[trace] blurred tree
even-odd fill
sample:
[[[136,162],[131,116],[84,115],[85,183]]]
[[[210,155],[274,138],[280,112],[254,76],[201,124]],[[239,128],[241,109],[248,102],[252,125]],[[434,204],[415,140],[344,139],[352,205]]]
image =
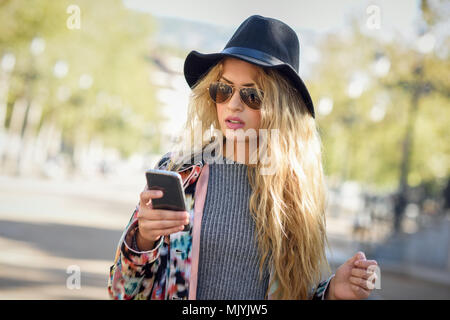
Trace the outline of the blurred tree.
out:
[[[449,83],[448,72],[450,66],[448,55],[438,56],[435,51],[425,55],[417,51],[406,41],[398,39],[394,42],[381,42],[374,38],[361,33],[359,25],[355,22],[350,32],[329,34],[318,43],[318,50],[321,54],[320,60],[314,67],[309,85],[318,110],[318,120],[323,138],[326,174],[339,177],[341,181],[345,179],[356,180],[379,189],[394,191],[400,186],[399,177],[403,175],[410,185],[416,185],[432,179],[442,179],[450,174],[450,147],[446,140],[450,133],[448,122],[450,116]],[[381,77],[376,73],[377,63],[385,58],[390,67],[388,73]],[[323,97],[332,99],[332,111],[321,114],[320,102]],[[410,147],[405,149],[405,132],[410,132]],[[417,57],[423,58],[423,68],[417,68]],[[415,128],[407,124],[416,119]],[[411,113],[411,108],[416,109],[416,113]],[[410,159],[407,165],[405,159]]]
[[[408,202],[408,196],[410,185],[409,178],[411,173],[413,179],[419,175],[411,170],[411,162],[413,155],[417,157],[418,152],[422,152],[423,149],[421,145],[416,146],[417,151],[413,154],[412,150],[414,142],[414,138],[417,134],[415,130],[418,120],[419,106],[424,98],[433,93],[447,100],[447,105],[450,97],[450,87],[448,79],[448,74],[442,78],[442,71],[438,70],[438,65],[448,71],[449,60],[442,62],[436,55],[430,54],[435,48],[436,35],[432,32],[434,24],[439,22],[440,18],[437,7],[431,8],[429,1],[421,0],[422,18],[425,23],[418,31],[420,36],[417,41],[417,49],[420,53],[411,52],[412,60],[410,69],[412,70],[411,74],[406,76],[401,75],[394,81],[386,85],[392,88],[399,88],[404,91],[409,96],[410,104],[407,110],[407,118],[404,138],[402,144],[402,160],[400,165],[399,180],[395,208],[394,231],[397,232],[401,231],[401,224],[406,206]],[[444,173],[448,174],[449,167],[445,163],[444,157],[441,157],[441,161],[444,161],[444,170],[437,174],[439,179],[445,176],[438,176]],[[423,174],[419,182],[417,177],[415,183],[422,183],[424,179]],[[432,158],[431,154],[427,154],[429,162]],[[417,171],[424,171],[419,166]],[[430,108],[436,108],[438,105],[435,105]]]
[[[125,9],[121,1],[117,0],[37,1],[13,0],[0,0],[0,56],[12,51],[16,58],[16,65],[12,73],[6,116],[6,123],[10,122],[13,112],[15,101],[24,96],[27,100],[27,113],[35,106],[40,105],[41,109],[34,136],[47,136],[40,131],[50,128],[60,129],[62,141],[72,153],[79,146],[87,145],[92,139],[99,139],[108,147],[118,148],[124,157],[134,152],[160,152],[156,149],[159,141],[157,134],[150,138],[145,135],[149,126],[158,127],[159,111],[155,108],[156,102],[154,91],[149,81],[150,65],[146,59],[152,34],[155,29],[154,21],[149,15]],[[80,28],[71,28],[71,18],[75,12],[67,12],[70,5],[76,5],[80,10]],[[35,38],[44,40],[41,54],[34,54],[30,46]],[[27,131],[27,116],[24,115],[22,133]]]

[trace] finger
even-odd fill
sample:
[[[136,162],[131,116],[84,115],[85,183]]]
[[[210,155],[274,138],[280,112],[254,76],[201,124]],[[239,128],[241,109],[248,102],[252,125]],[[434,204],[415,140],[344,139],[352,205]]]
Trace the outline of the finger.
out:
[[[139,210],[137,217],[142,220],[150,220],[154,221],[169,220],[177,220],[181,222],[186,220],[186,225],[189,221],[190,214],[186,211],[181,211],[167,210],[153,209],[144,207]]]
[[[351,283],[351,288],[356,295],[361,298],[366,298],[370,295],[370,291],[367,290],[362,288],[362,287],[352,284]]]
[[[366,268],[372,265],[377,265],[377,262],[374,260],[359,260],[355,262],[355,266],[357,266],[359,268]]]
[[[181,220],[160,220],[156,221],[148,220],[144,219],[139,221],[139,228],[145,231],[149,232],[153,232],[153,230],[158,230],[177,227],[183,226],[188,223],[185,222],[187,221]]]
[[[175,227],[162,229],[154,230],[153,229],[150,233],[149,231],[150,238],[156,238],[160,236],[168,236],[168,235],[182,231],[184,228],[184,226],[179,226]]]
[[[369,284],[369,282],[372,282],[366,279],[355,277],[351,276],[350,279],[350,283],[354,285],[358,286],[364,289],[369,291],[372,290],[368,287],[372,285]]]
[[[142,215],[145,219],[152,220],[182,220],[189,219],[189,213],[186,211],[163,210],[161,210],[157,209],[154,209],[150,210],[145,210],[145,211]]]
[[[366,258],[364,252],[360,251],[359,250],[356,254],[347,260],[348,263],[353,264],[358,260],[365,260]]]
[[[369,279],[371,276],[373,279],[374,273],[376,277],[376,274],[372,270],[359,268],[352,268],[351,273],[352,277],[353,276],[358,278]]]
[[[167,229],[157,230],[158,234],[167,236],[173,233],[179,232],[183,230],[184,230],[184,226],[178,226],[180,227],[169,228]]]
[[[146,204],[153,198],[161,198],[163,195],[162,191],[158,190],[145,190],[140,193],[140,199],[142,204]]]

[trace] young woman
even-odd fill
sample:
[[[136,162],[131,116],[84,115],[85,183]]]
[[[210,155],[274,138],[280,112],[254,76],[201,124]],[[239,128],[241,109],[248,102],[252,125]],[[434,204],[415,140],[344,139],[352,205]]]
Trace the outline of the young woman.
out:
[[[326,189],[322,165],[320,138],[315,124],[313,104],[305,85],[298,75],[299,42],[294,30],[279,20],[256,15],[248,18],[239,27],[221,53],[203,54],[193,51],[186,58],[184,72],[192,91],[184,137],[176,147],[159,161],[156,168],[179,172],[183,179],[187,211],[181,212],[152,209],[151,200],[163,196],[155,191],[145,190],[119,243],[114,264],[111,268],[108,289],[111,297],[117,299],[359,299],[369,297],[376,275],[373,271],[376,261],[366,259],[363,252],[357,253],[337,269],[336,273],[321,282],[323,273],[329,270],[325,252],[327,242],[325,225]],[[183,226],[188,223],[192,226],[189,231],[183,231]]]

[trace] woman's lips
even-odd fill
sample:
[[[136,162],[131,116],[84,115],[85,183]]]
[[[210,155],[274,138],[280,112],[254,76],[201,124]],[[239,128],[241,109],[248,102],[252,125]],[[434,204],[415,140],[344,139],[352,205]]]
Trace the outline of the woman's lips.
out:
[[[232,122],[228,120],[225,121],[227,127],[230,129],[234,129],[232,130],[243,128],[245,125],[245,123],[240,122],[238,123]]]

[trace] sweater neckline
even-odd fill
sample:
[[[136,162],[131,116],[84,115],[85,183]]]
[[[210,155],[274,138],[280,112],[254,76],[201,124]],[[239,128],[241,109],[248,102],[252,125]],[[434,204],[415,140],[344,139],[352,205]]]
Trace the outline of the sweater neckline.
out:
[[[247,166],[246,164],[239,162],[237,162],[231,159],[226,157],[223,155],[221,156],[222,160],[223,163],[219,163],[215,162],[215,164],[221,164],[230,165]]]

